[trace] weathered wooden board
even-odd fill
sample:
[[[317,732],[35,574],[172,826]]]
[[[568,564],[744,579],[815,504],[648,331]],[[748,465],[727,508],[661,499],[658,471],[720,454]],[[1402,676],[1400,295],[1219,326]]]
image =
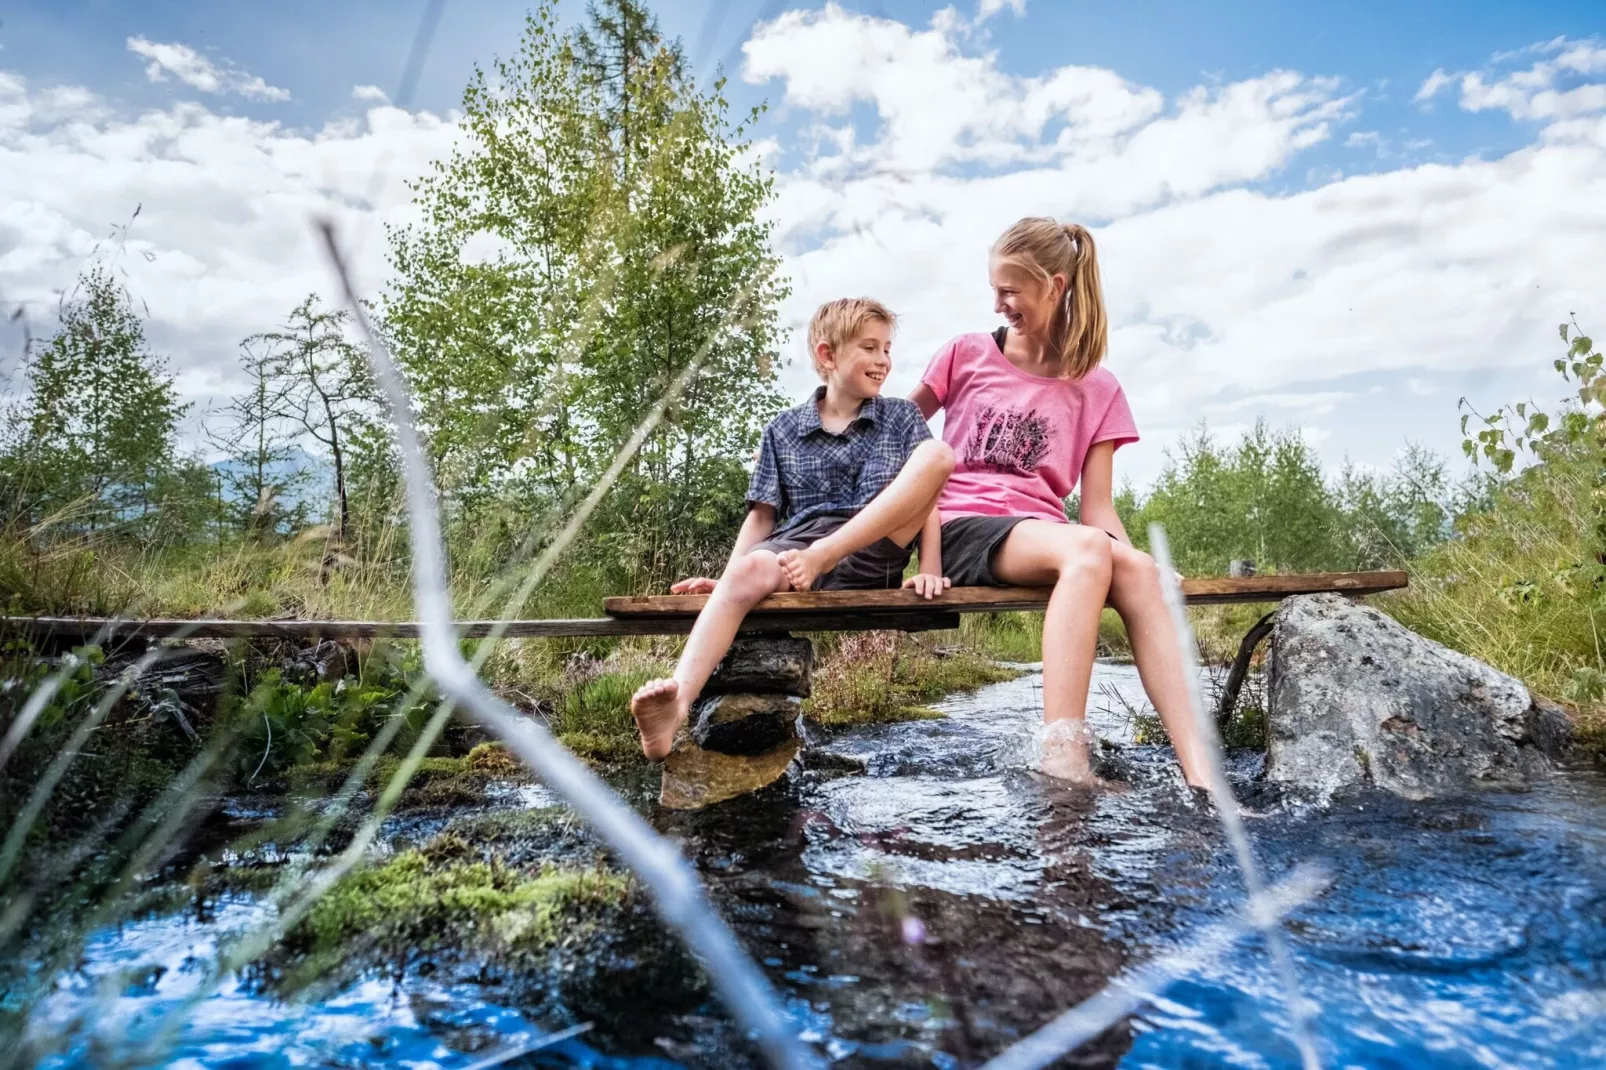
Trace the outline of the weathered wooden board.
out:
[[[1044,609],[1050,588],[953,588],[935,600],[926,600],[908,590],[789,592],[768,596],[744,621],[743,634],[758,634],[790,631],[933,630],[955,628],[962,613]],[[0,628],[15,628],[40,638],[87,639],[100,635],[118,638],[275,638],[289,640],[371,638],[419,638],[420,624],[408,621],[265,620],[172,619],[142,620],[60,617],[0,617]],[[685,634],[706,601],[705,595],[648,595],[604,599],[604,618],[456,622],[460,638],[534,638]],[[1185,579],[1182,588],[1189,604],[1268,602],[1299,594],[1330,592],[1363,595],[1407,587],[1406,572],[1378,572]]]
[[[240,638],[303,641],[321,639],[391,638],[416,639],[422,631],[418,622],[402,621],[162,619],[144,620],[110,620],[99,618],[41,617],[0,618],[0,630],[16,629],[41,639],[89,640],[102,635],[109,639],[154,638]],[[459,637],[480,638],[494,635],[506,638],[539,638],[684,634],[690,630],[695,614],[671,617],[603,618],[457,622]],[[745,621],[742,634],[769,634],[796,631],[820,632],[877,629],[918,631],[958,628],[958,613],[933,610],[880,612],[871,623],[860,612],[768,613]]]
[[[936,608],[959,613],[1045,609],[1051,589],[1022,587],[954,587],[930,602],[909,590],[785,592],[769,596],[754,609],[753,614],[789,612],[802,613],[854,612],[868,615],[919,608]],[[1374,572],[1196,578],[1183,580],[1183,592],[1190,605],[1276,601],[1293,595],[1328,592],[1366,594],[1407,587],[1409,578],[1403,570]],[[619,618],[694,616],[706,602],[707,595],[648,595],[605,598],[605,612]]]

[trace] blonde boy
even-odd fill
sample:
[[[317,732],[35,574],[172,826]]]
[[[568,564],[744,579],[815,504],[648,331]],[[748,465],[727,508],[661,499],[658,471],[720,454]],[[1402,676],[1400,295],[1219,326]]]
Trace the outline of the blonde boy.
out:
[[[711,595],[694,625],[672,678],[647,682],[630,703],[648,759],[660,760],[670,752],[675,732],[735,636],[746,613],[769,594],[787,590],[890,588],[902,584],[931,599],[949,586],[941,574],[938,516],[933,506],[955,464],[952,449],[932,437],[916,405],[906,400],[879,396],[890,370],[890,345],[896,318],[879,301],[845,298],[821,305],[811,321],[807,343],[822,384],[806,402],[782,413],[766,427],[748,493],[749,511],[720,580],[697,577],[675,583],[673,592]],[[905,583],[901,580],[917,537],[920,542],[920,572]]]

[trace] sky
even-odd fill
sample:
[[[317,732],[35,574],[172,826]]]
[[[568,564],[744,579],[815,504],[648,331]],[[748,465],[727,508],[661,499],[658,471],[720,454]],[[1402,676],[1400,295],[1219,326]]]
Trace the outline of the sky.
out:
[[[828,297],[871,294],[900,313],[890,391],[906,393],[946,338],[998,325],[985,275],[990,242],[1020,215],[1049,215],[1090,226],[1097,240],[1112,325],[1108,363],[1127,390],[1143,439],[1118,455],[1117,474],[1145,486],[1199,421],[1230,437],[1260,418],[1301,432],[1329,464],[1386,468],[1408,441],[1459,454],[1458,400],[1486,411],[1508,401],[1559,399],[1557,325],[1572,316],[1600,334],[1606,321],[1606,3],[1579,2],[1352,2],[983,0],[958,3],[665,0],[654,8],[703,83],[723,74],[734,112],[766,103],[753,148],[776,173],[775,237],[794,288],[782,318],[796,328]],[[315,215],[335,218],[368,291],[386,284],[384,227],[413,219],[406,182],[451,150],[460,93],[473,69],[515,49],[527,3],[445,0],[413,79],[406,74],[429,5],[423,0],[279,0],[273,4],[23,0],[0,13],[0,371],[14,375],[26,331],[48,332],[61,294],[91,259],[115,257],[198,416],[235,386],[238,340],[271,327],[307,292],[335,293],[312,236]],[[801,398],[814,381],[796,329],[782,386]],[[583,19],[583,3],[561,0],[563,19]]]

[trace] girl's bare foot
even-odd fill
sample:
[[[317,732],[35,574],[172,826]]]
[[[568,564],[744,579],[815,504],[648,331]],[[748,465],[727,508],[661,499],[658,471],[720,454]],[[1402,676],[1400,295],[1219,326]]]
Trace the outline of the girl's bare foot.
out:
[[[1047,775],[1076,784],[1094,787],[1100,783],[1093,773],[1089,759],[1088,733],[1082,721],[1063,719],[1047,723],[1043,729],[1040,771]]]
[[[633,696],[630,705],[631,713],[638,726],[644,754],[650,761],[660,761],[670,753],[676,731],[685,714],[679,699],[679,683],[672,678],[648,681]]]
[[[778,561],[793,590],[798,591],[810,591],[819,577],[831,571],[839,562],[822,554],[816,544],[800,550],[789,550],[778,555]]]

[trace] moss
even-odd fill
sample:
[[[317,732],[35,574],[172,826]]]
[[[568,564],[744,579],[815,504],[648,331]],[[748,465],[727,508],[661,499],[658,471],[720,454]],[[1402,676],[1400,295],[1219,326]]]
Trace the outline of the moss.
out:
[[[561,733],[558,737],[559,741],[576,755],[593,762],[615,764],[644,761],[639,738],[632,727],[630,735],[590,731],[580,731]]]
[[[500,776],[528,775],[523,765],[502,743],[481,743],[470,750],[465,759],[465,764],[469,769]]]
[[[470,850],[461,839],[439,837],[424,849],[402,853],[384,865],[347,876],[325,895],[285,941],[302,956],[292,984],[328,973],[342,963],[381,960],[406,962],[441,951],[489,954],[504,963],[516,962],[552,947],[560,938],[574,939],[624,906],[631,889],[626,878],[602,870],[546,868],[532,875],[491,862],[463,860]]]
[[[803,714],[820,724],[833,727],[935,718],[941,716],[927,705],[950,694],[1018,677],[1020,672],[962,648],[939,647],[930,639],[893,632],[871,632],[846,635],[824,643],[825,651],[814,677],[813,694],[804,704]]]

